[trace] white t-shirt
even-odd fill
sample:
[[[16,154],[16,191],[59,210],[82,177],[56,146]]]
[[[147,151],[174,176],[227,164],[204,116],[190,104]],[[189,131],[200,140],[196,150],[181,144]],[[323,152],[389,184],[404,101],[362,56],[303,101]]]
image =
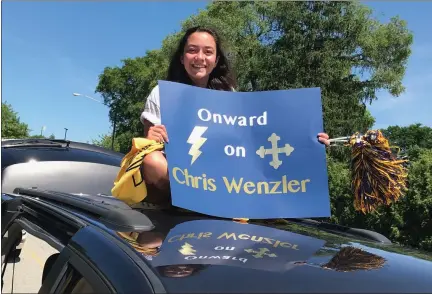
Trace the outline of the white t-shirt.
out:
[[[144,108],[143,112],[141,113],[140,120],[143,124],[145,119],[152,123],[154,125],[160,125],[161,123],[160,106],[160,100],[159,87],[157,84],[152,90],[147,99]],[[232,89],[233,92],[235,92],[235,89]]]
[[[144,109],[140,116],[140,120],[144,125],[144,118],[155,125],[161,125],[160,104],[159,87],[157,84],[152,90],[148,97],[144,107]]]

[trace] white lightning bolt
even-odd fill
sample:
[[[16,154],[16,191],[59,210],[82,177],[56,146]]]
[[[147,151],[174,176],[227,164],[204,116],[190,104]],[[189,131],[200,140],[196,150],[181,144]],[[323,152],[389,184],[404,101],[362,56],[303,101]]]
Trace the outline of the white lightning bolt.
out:
[[[206,142],[207,138],[203,138],[202,136],[204,132],[208,129],[208,127],[196,126],[195,126],[187,141],[187,143],[192,144],[188,154],[192,156],[191,164],[193,164],[196,159],[200,156],[202,152],[198,149]]]

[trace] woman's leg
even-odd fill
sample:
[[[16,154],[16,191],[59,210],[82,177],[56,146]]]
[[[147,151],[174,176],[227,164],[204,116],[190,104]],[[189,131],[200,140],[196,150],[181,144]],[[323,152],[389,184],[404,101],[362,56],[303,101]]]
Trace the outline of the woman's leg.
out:
[[[147,186],[148,193],[148,197],[146,200],[153,203],[163,201],[161,202],[170,201],[170,191],[168,170],[167,161],[164,154],[160,151],[155,151],[146,155],[143,160],[142,169],[145,182]]]

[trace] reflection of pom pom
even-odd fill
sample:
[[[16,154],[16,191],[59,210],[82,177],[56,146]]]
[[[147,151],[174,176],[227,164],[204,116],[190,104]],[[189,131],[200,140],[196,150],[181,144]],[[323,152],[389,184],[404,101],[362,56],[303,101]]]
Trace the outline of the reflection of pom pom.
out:
[[[337,271],[347,272],[359,270],[371,270],[380,268],[384,265],[386,260],[379,256],[354,247],[349,246],[343,248],[327,263],[323,265],[322,264],[322,268],[329,269]]]
[[[375,131],[371,130],[362,136],[357,133],[350,137],[348,144],[352,149],[352,185],[354,196],[354,209],[367,213],[375,210],[378,205],[383,204],[388,205],[401,197],[406,187],[406,181],[407,173],[405,165],[407,160],[399,160],[391,151],[388,141],[379,130]]]
[[[233,221],[236,222],[244,224],[247,224],[249,220],[248,218],[233,218]]]

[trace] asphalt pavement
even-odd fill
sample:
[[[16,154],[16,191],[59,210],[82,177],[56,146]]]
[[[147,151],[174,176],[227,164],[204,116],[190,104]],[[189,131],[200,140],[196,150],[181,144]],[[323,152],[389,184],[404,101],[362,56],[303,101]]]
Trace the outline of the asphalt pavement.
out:
[[[36,293],[38,292],[41,286],[41,281],[43,269],[45,262],[49,256],[59,252],[44,241],[37,238],[27,233],[27,238],[24,244],[20,257],[15,263],[15,267],[13,270],[14,263],[9,260],[4,277],[4,284],[2,293]],[[13,292],[12,291],[12,276],[13,278]]]

